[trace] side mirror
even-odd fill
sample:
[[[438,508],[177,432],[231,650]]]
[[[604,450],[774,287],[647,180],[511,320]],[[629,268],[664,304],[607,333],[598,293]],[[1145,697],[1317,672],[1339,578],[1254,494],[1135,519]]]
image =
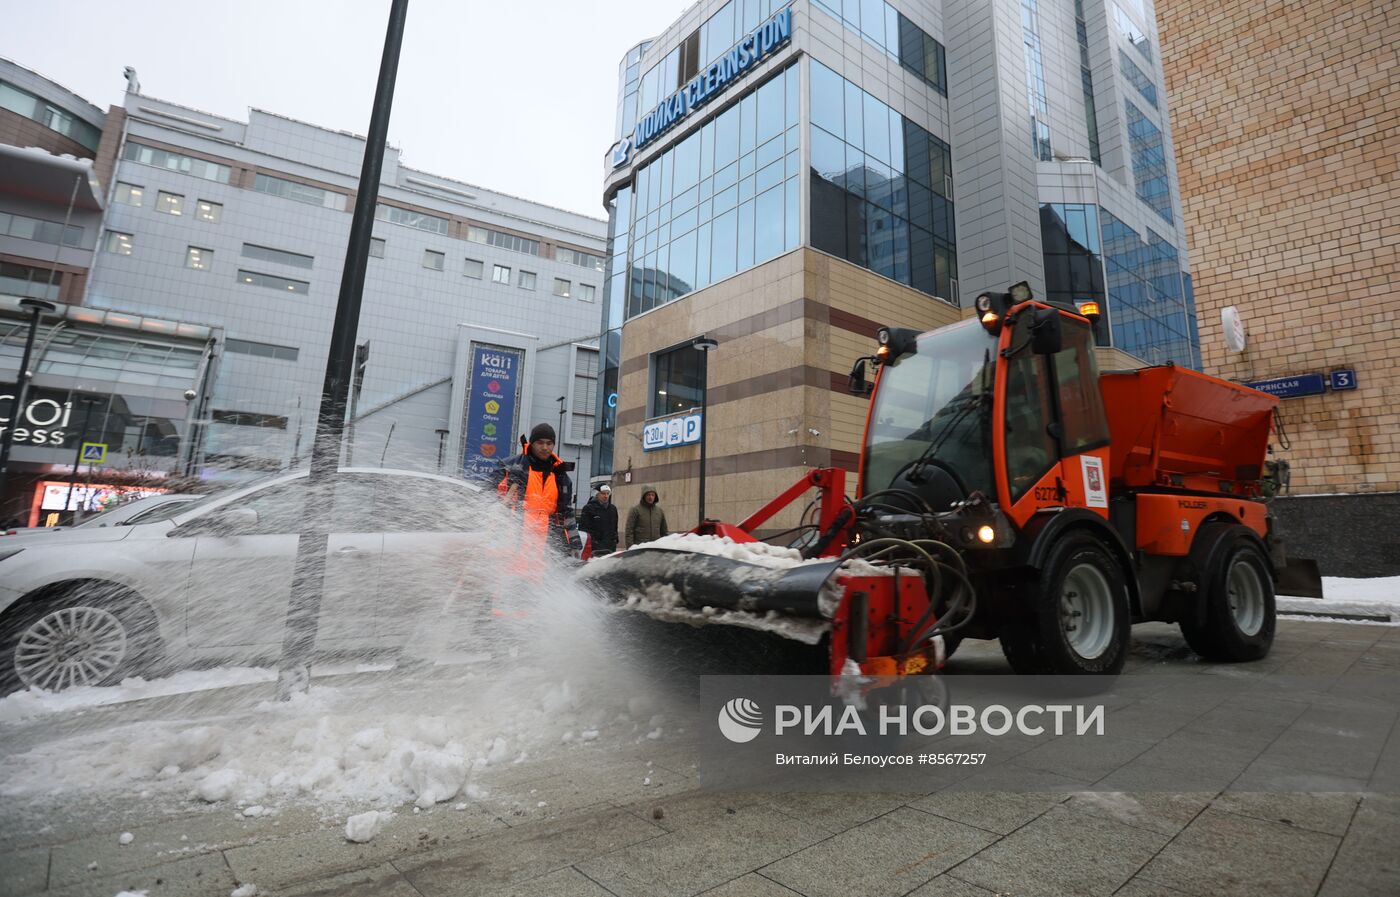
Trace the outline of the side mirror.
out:
[[[869,396],[873,387],[867,382],[866,377],[867,358],[862,357],[856,361],[848,377],[850,393],[857,396]]]
[[[1034,312],[1030,325],[1032,351],[1039,355],[1054,355],[1063,349],[1063,339],[1059,311],[1049,308],[1037,308]]]

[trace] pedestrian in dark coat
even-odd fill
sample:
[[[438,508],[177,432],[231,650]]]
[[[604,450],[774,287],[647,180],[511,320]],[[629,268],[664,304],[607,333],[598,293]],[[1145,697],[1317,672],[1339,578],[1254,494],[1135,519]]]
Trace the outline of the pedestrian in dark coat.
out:
[[[653,486],[643,484],[641,501],[630,510],[626,524],[625,547],[629,548],[637,544],[653,541],[670,533],[664,512],[659,505],[659,495]]]
[[[579,528],[590,535],[593,542],[592,556],[598,557],[616,551],[618,540],[618,512],[615,505],[611,502],[611,487],[604,483],[579,514]]]

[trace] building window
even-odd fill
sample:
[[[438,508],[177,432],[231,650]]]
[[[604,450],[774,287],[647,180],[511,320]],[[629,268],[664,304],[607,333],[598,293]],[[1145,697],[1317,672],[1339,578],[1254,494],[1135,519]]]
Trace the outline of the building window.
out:
[[[650,417],[658,417],[698,407],[702,399],[701,366],[700,351],[687,344],[678,348],[653,355],[652,381],[652,395],[650,405]]]
[[[52,105],[27,91],[8,83],[0,82],[0,107],[40,123],[46,127],[72,139],[94,152],[99,148],[101,132],[98,128]]]
[[[218,223],[221,219],[223,206],[222,204],[201,199],[196,203],[196,218],[202,221],[212,223]]]
[[[391,223],[411,227],[430,232],[445,235],[449,232],[448,219],[395,206],[391,206],[380,203],[376,206],[376,218]]]
[[[494,246],[512,251],[535,255],[539,255],[539,242],[516,235],[475,226],[468,226],[467,240]]]
[[[1157,109],[1157,98],[1156,87],[1148,75],[1142,71],[1124,51],[1119,49],[1120,66],[1126,78],[1152,107]]]
[[[1099,207],[1108,300],[1106,316],[1111,324],[1112,344],[1150,363],[1174,362],[1199,369],[1200,359],[1196,313],[1187,278],[1182,278],[1177,248],[1148,228],[1146,239],[1104,207]]]
[[[567,440],[571,443],[586,444],[591,442],[595,431],[599,361],[599,352],[596,348],[576,347],[574,363],[574,379],[570,405],[571,411]]]
[[[483,261],[467,258],[464,261],[464,276],[475,279],[481,279],[483,276]]]
[[[227,184],[230,180],[232,170],[230,166],[163,150],[128,141],[123,150],[123,159],[167,170],[188,174],[195,177]]]
[[[8,213],[0,213],[0,235],[6,235],[17,238],[56,245],[81,246],[83,228],[75,225],[68,225],[65,231],[64,224]]]
[[[385,258],[385,253],[386,243],[385,239],[371,237],[369,253],[371,257],[380,258]]]
[[[266,428],[285,430],[288,422],[286,416],[271,415],[259,413],[216,409],[211,412],[211,418],[214,423],[235,426]]]
[[[578,298],[583,301],[588,302],[593,302],[595,297],[595,286],[590,284],[580,283],[578,286]]]
[[[1048,106],[1041,42],[1038,32],[1039,25],[1037,0],[1021,0],[1022,12],[1023,50],[1026,64],[1029,95],[1029,108],[1034,156],[1041,161],[1051,161],[1053,157],[1050,140]]]
[[[213,249],[191,246],[187,247],[186,262],[186,267],[198,270],[208,270],[212,263]]]
[[[1087,34],[1087,27],[1082,0],[1075,0],[1076,30],[1080,56],[1081,85],[1084,101],[1086,128],[1092,161],[1097,165],[1102,165],[1095,103]]]
[[[347,197],[340,193],[265,174],[259,173],[255,177],[253,189],[256,191],[303,203],[342,211],[347,208]]]
[[[309,282],[300,281],[246,270],[238,270],[237,279],[241,283],[303,295],[309,294]]]
[[[133,247],[133,238],[131,234],[109,231],[106,236],[105,248],[107,252],[123,255],[131,255]]]
[[[243,243],[241,256],[248,258],[301,268],[309,270],[314,267],[314,256],[307,255],[251,244]]]
[[[1133,172],[1138,197],[1169,223],[1173,221],[1172,207],[1164,140],[1161,132],[1132,102],[1125,102]]]
[[[518,272],[518,281],[517,285],[521,288],[533,291],[536,287],[536,273],[522,270]]]
[[[114,197],[116,202],[136,207],[141,207],[143,203],[144,188],[140,186],[126,183],[118,182]]]
[[[295,362],[299,356],[299,348],[291,347],[226,337],[224,345],[226,351],[228,352]]]
[[[553,291],[554,295],[567,298],[571,295],[571,282],[565,279],[555,278]]]
[[[428,249],[424,251],[422,262],[422,267],[442,272],[445,268],[445,253]]]
[[[156,211],[164,213],[178,216],[183,214],[183,209],[184,197],[181,195],[170,193],[163,191],[159,191],[157,200]]]
[[[1124,39],[1133,46],[1151,63],[1153,57],[1150,41],[1141,29],[1118,4],[1114,5],[1115,21]]]
[[[493,281],[497,283],[509,284],[511,279],[511,268],[499,265],[493,265]]]
[[[17,264],[0,262],[0,292],[7,295],[38,298],[56,301],[59,295],[62,276],[50,271]]]
[[[816,61],[811,62],[811,246],[956,305],[956,247],[950,149],[947,144]]]
[[[555,252],[556,261],[592,269],[600,272],[604,270],[605,259],[603,257],[565,247],[556,247]]]

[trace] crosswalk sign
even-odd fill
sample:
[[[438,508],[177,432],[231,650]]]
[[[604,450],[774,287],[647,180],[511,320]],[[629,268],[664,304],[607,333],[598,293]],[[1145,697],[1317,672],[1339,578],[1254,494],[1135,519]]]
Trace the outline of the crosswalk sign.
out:
[[[104,443],[83,442],[81,452],[81,460],[83,463],[96,464],[105,464],[108,445]]]

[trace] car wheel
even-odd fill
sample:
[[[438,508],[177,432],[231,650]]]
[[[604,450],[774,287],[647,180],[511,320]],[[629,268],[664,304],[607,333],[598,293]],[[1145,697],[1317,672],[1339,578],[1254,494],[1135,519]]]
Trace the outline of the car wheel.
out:
[[[1022,609],[1030,618],[1009,625],[1001,636],[1003,651],[1015,672],[1066,675],[1119,673],[1124,665],[1129,647],[1131,622],[1127,588],[1121,568],[1100,541],[1087,534],[1069,534],[1053,547],[1036,583],[1030,587],[1031,607]]]
[[[89,583],[71,587],[55,595],[40,597],[15,610],[0,625],[0,693],[6,694],[26,687],[56,692],[76,685],[109,685],[150,668],[158,657],[160,642],[154,619],[146,605],[131,592],[111,584]]]
[[[1234,536],[1231,544],[1219,554],[1220,560],[1206,576],[1208,587],[1204,596],[1204,621],[1183,620],[1180,625],[1189,647],[1207,661],[1242,662],[1262,659],[1270,650],[1276,626],[1276,609],[1273,582],[1268,561],[1256,544],[1241,534]]]

